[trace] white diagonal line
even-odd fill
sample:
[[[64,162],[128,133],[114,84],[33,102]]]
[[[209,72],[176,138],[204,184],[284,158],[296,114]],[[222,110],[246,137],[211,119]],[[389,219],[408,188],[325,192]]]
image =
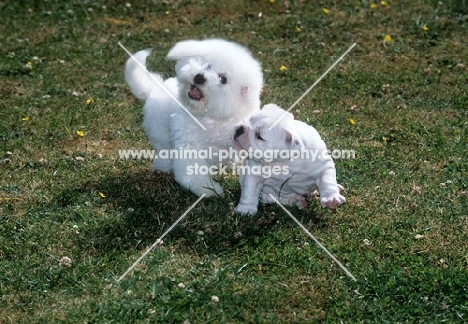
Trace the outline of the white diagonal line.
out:
[[[167,90],[165,86],[147,70],[145,66],[140,63],[119,41],[118,44],[141,68],[145,70],[152,79],[170,96],[187,114],[197,123],[201,126],[203,130],[207,130],[199,120],[191,114],[177,98],[172,95],[169,90]]]
[[[148,248],[132,265],[131,267],[127,269],[127,271],[118,278],[117,282],[119,282],[137,265],[154,247],[161,243],[163,238],[188,214],[205,196],[207,194],[203,194],[195,203],[190,206],[182,216],[161,235],[161,237],[156,240],[155,243]]]
[[[304,94],[299,97],[292,105],[288,110],[283,113],[280,117],[268,130],[271,130],[290,110],[294,107],[312,90],[321,80],[324,77],[349,53],[356,44],[357,43],[354,43],[326,72],[310,87],[306,90]]]
[[[293,219],[301,228],[302,230],[316,242],[318,246],[324,250],[341,268],[345,271],[347,275],[355,281],[357,281],[357,280],[343,264],[339,261],[312,235],[285,207],[271,194],[269,194],[272,199]]]

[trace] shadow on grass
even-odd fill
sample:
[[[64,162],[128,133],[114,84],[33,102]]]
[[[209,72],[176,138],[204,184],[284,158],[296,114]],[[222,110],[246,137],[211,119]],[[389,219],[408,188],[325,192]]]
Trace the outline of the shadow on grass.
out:
[[[73,210],[73,206],[81,205],[78,220],[86,223],[76,240],[79,245],[98,254],[106,254],[110,252],[143,249],[155,242],[198,198],[193,193],[180,187],[175,181],[172,175],[144,170],[118,173],[88,182],[78,187],[74,187],[61,192],[52,202],[58,209]],[[235,179],[223,179],[223,186],[225,193],[224,197],[206,198],[199,202],[187,215],[165,238],[165,242],[178,241],[194,254],[219,253],[244,245],[258,245],[260,240],[282,226],[296,227],[288,216],[276,205],[260,205],[258,214],[253,217],[240,215],[232,212],[240,196],[240,189]],[[318,203],[311,202],[311,206],[303,212],[294,207],[289,207],[292,213],[308,227],[323,228],[327,226],[326,220],[317,218],[314,210],[318,208]],[[103,193],[106,197],[99,197],[99,193]]]

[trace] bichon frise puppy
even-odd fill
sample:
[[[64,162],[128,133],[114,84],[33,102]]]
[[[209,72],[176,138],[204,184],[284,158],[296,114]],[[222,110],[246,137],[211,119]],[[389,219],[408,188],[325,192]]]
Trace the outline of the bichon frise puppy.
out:
[[[146,59],[152,50],[142,50],[127,60],[125,74],[126,80],[135,96],[145,101],[143,126],[156,153],[152,166],[153,169],[165,172],[173,172],[177,182],[197,195],[205,194],[209,196],[223,193],[221,186],[214,181],[207,170],[216,171],[221,159],[219,151],[228,149],[234,128],[241,120],[258,111],[260,107],[260,94],[263,83],[262,71],[259,62],[255,60],[247,49],[238,44],[219,39],[189,40],[177,43],[169,52],[167,57],[175,62],[176,77],[163,80],[161,76],[143,69],[140,65],[146,66]],[[184,156],[161,157],[161,152],[169,152],[170,150],[182,152]],[[205,155],[209,149],[210,156]],[[231,161],[224,159],[223,163]]]
[[[310,195],[315,189],[319,190],[321,206],[333,209],[347,201],[340,193],[341,186],[337,183],[335,166],[324,142],[317,131],[312,127],[303,122],[294,119],[293,115],[273,104],[268,104],[261,111],[251,117],[248,125],[237,126],[234,135],[234,144],[239,151],[244,151],[246,158],[242,167],[238,168],[241,186],[241,196],[240,201],[235,210],[243,214],[256,214],[260,196],[263,203],[272,203],[276,201],[269,195],[271,194],[283,204],[288,205],[296,204],[300,208],[306,208],[307,204],[305,197]],[[269,128],[283,116],[283,117],[270,131]]]

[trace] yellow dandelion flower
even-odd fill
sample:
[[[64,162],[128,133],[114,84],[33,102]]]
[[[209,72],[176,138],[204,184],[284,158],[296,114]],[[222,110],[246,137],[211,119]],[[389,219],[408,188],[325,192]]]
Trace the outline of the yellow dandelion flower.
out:
[[[323,13],[328,14],[330,13],[330,10],[326,8],[324,8],[322,9]]]
[[[383,137],[383,142],[386,143],[387,143],[388,140],[387,137]]]
[[[169,11],[166,11],[165,14],[168,15],[172,12]]]
[[[285,66],[283,65],[278,69],[282,72],[284,72],[288,70],[289,69]]]
[[[424,32],[427,32],[429,29],[425,24],[422,28]]]
[[[297,26],[295,28],[296,32],[300,32],[301,30],[301,28]]]
[[[381,6],[388,6],[388,3],[386,1],[382,1],[380,2]]]
[[[21,119],[24,121],[29,121],[30,119],[30,117],[28,116]]]
[[[376,9],[377,8],[377,4],[374,4],[374,3],[370,5],[371,10],[372,9]]]
[[[105,198],[106,196],[104,193],[100,192],[98,193],[101,198]]]
[[[385,35],[384,40],[385,43],[389,43],[392,42],[392,38],[391,35],[387,35],[389,34]]]
[[[26,65],[27,67],[31,69],[33,65],[33,63],[29,61],[28,61]]]
[[[94,102],[94,99],[93,98],[89,98],[86,100],[86,104],[88,105]]]
[[[269,0],[269,2],[273,4],[274,2],[275,4],[275,0]]]
[[[350,118],[349,121],[349,122],[351,125],[355,125],[355,123],[354,119]]]
[[[81,131],[77,130],[76,133],[79,137],[81,137],[85,136],[85,135],[84,131]]]

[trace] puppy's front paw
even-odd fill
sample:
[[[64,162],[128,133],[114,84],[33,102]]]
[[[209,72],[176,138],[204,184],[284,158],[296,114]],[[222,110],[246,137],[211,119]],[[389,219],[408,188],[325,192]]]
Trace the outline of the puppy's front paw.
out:
[[[345,197],[344,197],[339,194],[336,194],[328,197],[324,197],[320,198],[321,205],[326,208],[336,209],[337,207],[346,202],[346,201]]]
[[[257,208],[256,207],[239,204],[238,204],[235,209],[235,212],[237,212],[244,215],[252,215],[256,214],[257,210]]]

